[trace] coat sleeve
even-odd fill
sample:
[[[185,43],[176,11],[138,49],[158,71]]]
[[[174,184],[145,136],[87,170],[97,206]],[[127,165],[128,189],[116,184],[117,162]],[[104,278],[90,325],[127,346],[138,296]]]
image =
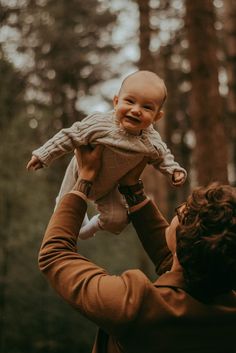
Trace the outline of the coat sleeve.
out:
[[[105,270],[77,252],[77,236],[79,232],[86,209],[86,203],[78,195],[70,194],[66,194],[62,199],[51,219],[45,233],[41,248],[39,254],[39,266],[41,270],[47,278],[50,284],[62,298],[89,319],[108,332],[118,334],[119,330],[124,330],[130,321],[134,320],[137,313],[142,302],[148,280],[144,274],[138,270],[132,270],[124,272],[121,276],[109,275]]]
[[[166,271],[170,269],[172,262],[172,255],[167,246],[165,235],[166,228],[168,227],[168,223],[163,216],[157,207],[151,201],[139,210],[130,214],[130,218],[141,242],[144,248],[154,265],[156,269],[157,274],[160,275]]]

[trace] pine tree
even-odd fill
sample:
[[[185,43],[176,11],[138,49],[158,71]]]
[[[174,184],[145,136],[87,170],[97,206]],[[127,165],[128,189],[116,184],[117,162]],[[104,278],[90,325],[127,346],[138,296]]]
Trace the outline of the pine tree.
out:
[[[222,99],[219,93],[218,68],[217,49],[218,45],[216,33],[214,25],[215,23],[215,14],[212,0],[200,0],[198,1],[186,0],[186,24],[189,47],[189,56],[191,67],[191,72],[192,94],[189,109],[193,127],[196,135],[196,147],[194,151],[198,183],[204,185],[214,181],[228,182],[227,171],[227,143],[225,135],[223,120],[223,110]]]

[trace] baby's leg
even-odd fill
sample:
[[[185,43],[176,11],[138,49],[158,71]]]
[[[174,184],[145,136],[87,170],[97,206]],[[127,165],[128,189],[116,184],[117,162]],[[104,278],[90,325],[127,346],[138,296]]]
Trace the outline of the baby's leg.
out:
[[[83,223],[79,233],[79,238],[83,240],[93,237],[97,231],[102,230],[102,229],[99,223],[99,214],[97,214],[89,220],[88,220],[86,224],[85,225],[83,221]]]
[[[108,231],[115,234],[119,234],[125,227],[128,223],[127,209],[126,209],[124,201],[117,189],[115,189],[103,197],[96,201],[97,208],[100,213],[92,218],[83,228],[82,226],[79,236],[82,239],[86,239],[91,237],[95,235],[96,231],[103,230]]]
[[[61,185],[58,196],[56,198],[56,204],[54,210],[57,208],[59,202],[64,195],[70,191],[71,191],[77,180],[79,171],[78,170],[78,165],[75,156],[71,159],[71,160],[67,168]],[[89,221],[87,214],[86,213],[82,226],[88,223]]]
[[[73,157],[70,162],[67,168],[61,185],[58,196],[56,198],[56,204],[55,209],[63,196],[67,193],[72,190],[72,189],[75,184],[78,177],[78,171],[77,164],[75,158],[76,157]]]

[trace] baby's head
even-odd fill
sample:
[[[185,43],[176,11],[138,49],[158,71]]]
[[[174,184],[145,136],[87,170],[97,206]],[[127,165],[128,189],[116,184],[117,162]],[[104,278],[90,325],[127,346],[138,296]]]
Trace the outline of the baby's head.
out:
[[[163,80],[159,76],[152,72],[143,70],[135,72],[125,78],[121,86],[118,95],[114,96],[113,102],[116,116],[121,126],[122,127],[131,134],[138,135],[146,128],[163,116],[163,113],[161,109],[167,96],[167,91]]]

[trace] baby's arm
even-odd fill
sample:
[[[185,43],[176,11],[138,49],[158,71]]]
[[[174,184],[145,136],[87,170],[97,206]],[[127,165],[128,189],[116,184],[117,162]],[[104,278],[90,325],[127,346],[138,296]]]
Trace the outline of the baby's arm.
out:
[[[86,119],[81,122],[75,122],[71,127],[67,128],[61,130],[44,144],[44,145],[37,149],[32,152],[32,159],[28,162],[27,167],[28,170],[34,170],[50,165],[51,162],[67,153],[72,152],[76,148],[77,148],[81,145],[85,145],[89,143],[89,137],[91,134],[92,119]]]
[[[175,160],[173,155],[170,150],[167,146],[162,140],[158,145],[157,149],[159,153],[159,157],[157,160],[151,161],[151,164],[162,173],[169,176],[171,181],[172,185],[176,186],[180,186],[185,182],[187,175],[187,174],[186,170],[179,165]]]
[[[179,170],[175,170],[172,176],[172,184],[175,186],[180,186],[185,182],[186,178],[186,173],[182,172],[184,171]]]
[[[67,153],[71,152],[85,142],[81,138],[81,131],[80,127],[82,122],[75,122],[71,127],[60,130],[59,132],[50,139],[42,146],[38,149],[34,150],[32,154],[40,160],[42,164],[47,166],[56,159],[62,156]]]
[[[42,162],[38,159],[39,158],[33,155],[28,163],[26,167],[28,171],[29,170],[37,170],[43,168],[43,166]]]
[[[88,115],[84,120],[75,122],[71,127],[63,129],[56,134],[41,147],[33,151],[33,156],[37,157],[40,161],[43,166],[47,166],[56,159],[62,156],[67,153],[71,152],[75,149],[82,145],[86,145],[94,142],[96,143],[98,138],[104,136],[105,132],[110,125],[106,123],[106,118],[104,122],[104,114],[97,112]],[[105,125],[106,130],[103,129]]]

